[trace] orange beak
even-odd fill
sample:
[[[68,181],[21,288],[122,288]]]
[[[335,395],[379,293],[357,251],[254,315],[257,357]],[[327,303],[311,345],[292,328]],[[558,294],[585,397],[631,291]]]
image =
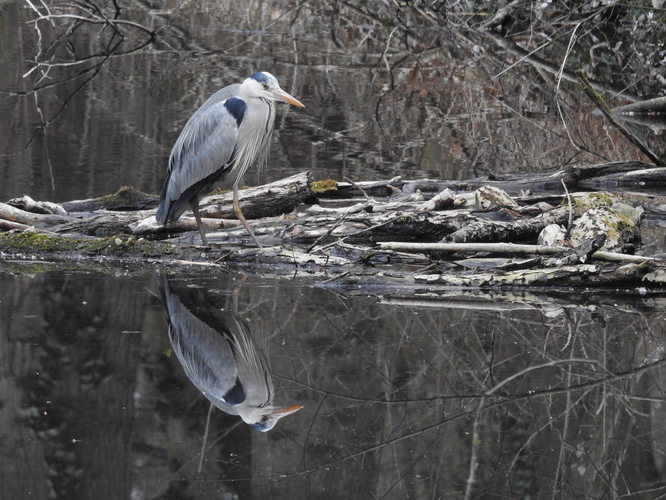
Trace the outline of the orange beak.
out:
[[[282,101],[297,107],[304,108],[305,106],[299,101],[288,93],[281,89],[276,89],[278,90],[273,91],[273,95],[278,99]]]
[[[281,418],[294,413],[304,407],[304,405],[293,405],[295,406],[282,407],[278,408],[270,414],[277,418]]]

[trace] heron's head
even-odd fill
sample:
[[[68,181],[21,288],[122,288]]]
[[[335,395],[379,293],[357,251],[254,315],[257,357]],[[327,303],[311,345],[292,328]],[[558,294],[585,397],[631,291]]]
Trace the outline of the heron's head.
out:
[[[250,97],[263,98],[282,101],[298,107],[305,107],[301,102],[280,88],[276,78],[271,74],[267,72],[257,72],[252,75],[243,81],[242,86],[242,92]]]
[[[241,411],[240,416],[248,425],[254,429],[262,432],[266,432],[270,430],[277,424],[278,420],[303,408],[303,405],[298,405],[283,407],[277,407],[269,405],[263,408],[257,408],[245,414]]]

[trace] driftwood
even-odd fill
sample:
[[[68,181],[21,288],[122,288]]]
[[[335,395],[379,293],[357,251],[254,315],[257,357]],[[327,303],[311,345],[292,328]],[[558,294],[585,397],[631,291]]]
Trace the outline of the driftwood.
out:
[[[154,213],[157,197],[126,188],[113,195],[55,205],[25,198],[0,205],[0,259],[23,260],[45,259],[60,262],[142,265],[146,262],[211,269],[240,268],[271,275],[292,275],[306,271],[327,286],[341,286],[406,287],[415,290],[438,287],[592,286],[637,287],[661,289],[666,281],[666,273],[662,259],[596,249],[612,231],[619,244],[634,238],[642,209],[624,206],[628,202],[654,206],[651,215],[659,218],[666,200],[650,194],[581,193],[581,183],[617,184],[622,176],[661,181],[662,169],[647,169],[645,164],[633,162],[573,167],[547,175],[454,181],[390,179],[386,181],[358,182],[313,181],[307,172],[277,182],[241,191],[241,205],[263,247],[256,249],[246,232],[231,215],[231,193],[220,193],[202,201],[202,212],[210,243],[203,247],[192,215],[185,214],[177,223],[164,227],[155,224]],[[572,250],[565,241],[552,240],[553,246],[534,246],[544,226],[564,227],[557,234],[566,240],[569,222],[617,210],[622,224],[600,226]],[[562,199],[564,179],[572,201],[556,206]]]
[[[396,191],[402,195],[419,192],[429,197],[448,188],[454,191],[468,191],[484,186],[491,186],[499,188],[511,195],[518,196],[528,191],[539,194],[538,198],[550,200],[559,199],[564,194],[563,181],[570,192],[596,190],[614,191],[621,189],[649,192],[662,191],[666,185],[666,169],[656,168],[651,164],[635,161],[628,161],[589,165],[575,165],[547,174],[530,175],[526,174],[516,174],[475,178],[462,181],[450,181],[425,179],[404,181],[399,177],[384,181],[358,182],[354,183],[344,182],[337,183],[337,191],[326,196],[345,199],[356,196],[363,196],[361,189],[370,196],[387,197],[395,196]],[[650,185],[645,184],[649,178]]]

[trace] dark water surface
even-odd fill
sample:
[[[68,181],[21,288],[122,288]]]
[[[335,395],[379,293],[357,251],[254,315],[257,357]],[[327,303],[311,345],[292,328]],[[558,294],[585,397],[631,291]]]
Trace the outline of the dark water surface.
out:
[[[305,405],[264,434],[211,406],[187,376],[167,332],[167,313],[159,297],[156,271],[101,273],[15,268],[0,267],[0,498],[7,499],[384,498],[514,498],[657,498],[666,494],[666,408],[664,404],[664,302],[661,298],[573,292],[559,296],[505,295],[430,297],[369,296],[358,291],[317,288],[304,280],[275,280],[227,274],[172,276],[181,294],[201,297],[183,302],[192,313],[190,331],[222,331],[219,315],[240,318],[259,353],[271,363],[276,405]],[[159,31],[158,42],[143,50],[108,59],[84,87],[76,65],[29,72],[40,49],[32,11],[23,0],[0,1],[0,201],[27,193],[35,199],[59,201],[105,195],[125,185],[157,193],[163,180],[169,151],[187,117],[214,91],[261,69],[274,73],[284,88],[306,104],[304,111],[280,106],[270,163],[264,172],[251,169],[244,182],[255,185],[310,169],[316,178],[367,180],[394,177],[464,178],[483,173],[538,171],[578,161],[597,162],[635,158],[634,148],[605,126],[574,86],[563,82],[558,91],[564,122],[555,107],[555,79],[530,70],[496,48],[472,46],[446,29],[437,44],[405,50],[406,43],[393,27],[361,14],[354,2],[269,0],[265,1],[122,2],[122,15]],[[53,61],[98,53],[107,32],[83,26]],[[54,31],[43,27],[42,48],[53,42]],[[570,133],[592,153],[571,146]],[[132,31],[127,46],[141,38]]]
[[[633,147],[599,118],[576,86],[563,82],[558,87],[559,113],[554,98],[557,81],[516,62],[514,57],[492,48],[466,43],[447,27],[436,42],[429,39],[434,27],[427,25],[419,30],[420,44],[407,41],[384,20],[389,2],[376,2],[376,16],[363,15],[353,2],[281,0],[242,2],[212,0],[148,2],[120,2],[120,17],[157,31],[156,42],[142,50],[133,50],[146,39],[142,31],[125,27],[127,39],[115,55],[99,66],[110,31],[98,25],[80,25],[48,62],[63,64],[49,69],[34,64],[67,26],[67,19],[56,22],[60,32],[44,20],[41,24],[41,47],[34,23],[35,13],[23,0],[0,1],[0,200],[29,193],[34,198],[58,201],[101,196],[128,184],[147,192],[158,192],[164,178],[169,152],[185,121],[208,96],[221,87],[239,82],[258,69],[274,73],[283,87],[307,105],[303,110],[280,105],[270,161],[264,173],[251,168],[244,182],[253,186],[308,169],[318,178],[365,180],[386,179],[396,176],[460,179],[480,174],[551,169],[575,161],[597,162],[638,157]],[[584,147],[574,147],[569,137],[573,132]],[[627,102],[613,92],[614,102]]]
[[[580,305],[567,305],[571,299],[500,295],[475,299],[472,295],[411,305],[399,297],[373,297],[305,286],[297,280],[270,281],[227,274],[216,276],[171,276],[172,284],[184,293],[194,290],[202,303],[187,305],[198,317],[229,312],[243,321],[257,348],[271,363],[276,405],[303,404],[303,409],[282,419],[272,431],[263,434],[215,408],[207,424],[209,403],[186,376],[167,334],[166,312],[158,296],[157,275],[121,276],[53,271],[37,276],[0,274],[0,481],[3,498],[460,498],[473,471],[471,498],[591,498],[643,492],[632,498],[654,498],[666,492],[666,409],[664,405],[664,303],[657,298],[579,297]]]

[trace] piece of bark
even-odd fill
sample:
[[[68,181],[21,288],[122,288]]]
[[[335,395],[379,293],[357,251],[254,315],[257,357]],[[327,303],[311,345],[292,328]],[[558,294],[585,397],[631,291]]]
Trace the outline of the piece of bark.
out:
[[[537,244],[547,246],[553,246],[557,244],[561,246],[561,242],[565,241],[566,237],[566,231],[562,225],[556,224],[550,224],[545,226],[538,236],[537,240]]]
[[[550,258],[543,259],[543,264],[547,266],[561,266],[581,263],[581,264],[585,263],[589,260],[593,253],[601,248],[606,240],[606,234],[602,233],[574,248],[568,249]]]

